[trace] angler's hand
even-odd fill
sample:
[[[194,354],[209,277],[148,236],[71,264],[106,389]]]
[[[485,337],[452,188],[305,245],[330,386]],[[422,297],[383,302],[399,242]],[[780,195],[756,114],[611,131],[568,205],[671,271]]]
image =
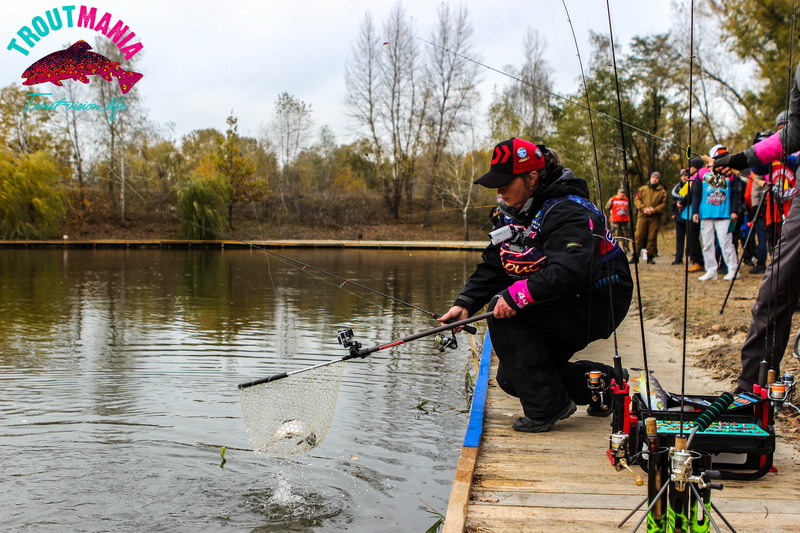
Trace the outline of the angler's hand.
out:
[[[454,306],[444,314],[436,319],[441,322],[445,323],[463,320],[469,318],[469,311],[465,308],[461,306]],[[455,333],[460,332],[464,327],[457,327],[452,330]]]
[[[741,170],[748,169],[747,158],[743,152],[733,154],[725,154],[715,158],[713,163],[715,171],[719,168],[724,172],[730,171],[730,169]]]
[[[500,319],[503,318],[509,318],[517,314],[517,311],[512,308],[506,301],[503,297],[499,297],[497,301],[493,310],[494,314],[494,318]]]

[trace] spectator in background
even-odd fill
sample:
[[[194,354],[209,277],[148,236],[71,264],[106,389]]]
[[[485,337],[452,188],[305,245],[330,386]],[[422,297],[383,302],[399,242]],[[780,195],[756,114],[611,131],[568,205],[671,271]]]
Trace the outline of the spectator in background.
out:
[[[692,215],[694,222],[699,222],[703,245],[703,256],[706,272],[698,278],[700,281],[717,280],[717,260],[715,254],[715,235],[719,242],[728,272],[723,279],[728,281],[740,276],[736,273],[737,261],[736,254],[729,229],[732,221],[738,220],[738,200],[731,184],[732,173],[728,170],[724,172],[728,175],[712,173],[708,168],[702,168],[697,173],[698,181],[692,190],[692,205],[698,207]],[[723,145],[716,145],[710,151],[710,157],[717,157],[729,152]]]
[[[690,175],[688,182],[690,194],[686,197],[682,212],[683,219],[687,221],[686,226],[686,244],[687,254],[692,263],[687,269],[690,273],[705,270],[700,241],[700,227],[699,223],[694,221],[693,215],[697,208],[692,205],[692,196],[691,192],[695,187],[699,187],[698,170],[705,168],[702,158],[694,158],[689,161],[687,169]]]
[[[788,155],[783,155],[769,163],[769,173],[765,176],[768,187],[765,203],[765,220],[767,236],[770,244],[770,250],[774,247],[780,237],[782,224],[789,211],[792,199],[796,192],[796,178],[795,174],[800,163],[795,152]],[[777,116],[775,124],[777,131],[781,131],[789,121],[787,111],[783,111]]]
[[[634,203],[638,211],[635,239],[634,256],[630,262],[635,264],[639,259],[639,250],[647,249],[647,264],[656,264],[654,259],[658,253],[658,234],[661,223],[661,215],[667,205],[667,194],[661,183],[661,176],[659,172],[653,172],[650,177],[649,183],[641,187],[635,196]]]
[[[750,171],[744,195],[751,232],[750,241],[755,258],[755,264],[749,272],[753,274],[763,274],[766,270],[768,238],[767,240],[766,222],[765,195],[766,177],[769,173],[770,165],[755,165]],[[770,136],[772,132],[756,134],[754,144]]]
[[[612,232],[617,239],[621,247],[627,255],[630,253],[631,243],[631,239],[630,202],[626,195],[624,188],[620,188],[615,196],[611,197],[606,204],[605,208],[608,213]]]
[[[684,255],[687,220],[682,217],[682,212],[688,203],[686,199],[689,194],[689,182],[688,184],[689,173],[687,169],[681,169],[679,177],[679,182],[672,188],[671,195],[673,200],[672,215],[676,228],[676,245],[675,258],[672,264],[675,265],[682,264]]]

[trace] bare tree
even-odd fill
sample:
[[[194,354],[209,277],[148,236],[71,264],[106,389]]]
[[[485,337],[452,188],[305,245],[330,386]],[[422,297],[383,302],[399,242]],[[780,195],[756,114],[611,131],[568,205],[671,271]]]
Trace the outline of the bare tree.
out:
[[[477,76],[477,64],[466,57],[475,58],[476,54],[472,50],[471,39],[473,31],[465,6],[452,11],[448,4],[443,3],[439,6],[437,23],[432,33],[431,40],[433,45],[428,47],[429,64],[426,77],[430,84],[431,103],[427,122],[432,154],[431,174],[428,180],[423,202],[425,226],[429,224],[432,201],[438,180],[443,157],[450,144],[453,135],[469,124],[469,112],[480,97],[476,88]]]
[[[127,184],[122,160],[124,156],[123,145],[129,142],[140,132],[149,129],[146,112],[135,88],[124,95],[114,77],[110,82],[98,78],[91,80],[90,87],[100,103],[104,106],[101,112],[95,115],[100,127],[96,130],[100,146],[106,151],[106,169],[109,197],[113,211],[118,211],[120,225],[125,226],[127,217],[126,206]],[[122,53],[112,41],[98,38],[95,42],[95,48],[98,53],[114,61],[118,61],[124,70],[133,70],[136,66],[131,62],[126,62]],[[119,185],[119,204],[115,191],[116,185]]]
[[[457,207],[461,213],[465,240],[469,240],[468,214],[471,208],[475,193],[475,186],[474,182],[485,170],[485,155],[479,146],[483,143],[476,138],[474,127],[470,125],[464,133],[459,136],[459,145],[464,149],[457,152],[448,152],[444,157],[442,163],[442,180],[437,186],[437,191],[444,202]]]
[[[353,118],[368,137],[383,187],[384,200],[389,211],[395,218],[399,217],[399,208],[404,195],[410,206],[413,193],[415,167],[422,147],[423,118],[426,114],[429,95],[419,80],[420,76],[419,54],[412,25],[405,15],[402,5],[398,3],[392,10],[382,29],[386,39],[381,45],[368,12],[353,50],[355,55],[347,64],[346,78],[348,90],[347,103]]]
[[[496,95],[490,108],[490,117],[492,136],[497,141],[513,136],[522,137],[532,140],[540,139],[552,131],[553,125],[551,92],[553,88],[552,71],[545,57],[546,43],[536,30],[529,27],[523,39],[523,63],[520,69],[508,65],[505,69],[517,77],[520,81],[514,81]]]
[[[270,125],[271,130],[269,135],[277,149],[278,159],[281,170],[277,183],[280,196],[284,211],[288,214],[288,207],[286,203],[286,189],[289,183],[293,182],[294,175],[291,166],[303,148],[308,145],[313,124],[311,116],[311,106],[283,91],[279,96],[275,108],[275,113]]]
[[[85,175],[84,164],[84,160],[86,155],[84,151],[85,139],[83,133],[86,126],[86,113],[73,107],[64,106],[64,126],[69,144],[71,155],[71,164],[74,174],[78,181],[79,192],[80,210],[84,210],[84,179]],[[63,91],[67,100],[74,102],[81,100],[86,92],[83,87],[73,83],[68,83],[63,86]]]
[[[308,145],[313,125],[311,105],[283,91],[278,97],[275,107],[275,113],[271,123],[270,137],[273,139],[278,151],[280,167],[285,168],[295,160],[300,151]]]
[[[534,28],[528,27],[523,40],[523,65],[520,72],[520,77],[524,82],[515,86],[518,90],[517,96],[519,113],[522,117],[526,135],[531,139],[540,138],[551,130],[553,124],[551,108],[551,93],[553,89],[552,71],[545,58],[546,42]]]

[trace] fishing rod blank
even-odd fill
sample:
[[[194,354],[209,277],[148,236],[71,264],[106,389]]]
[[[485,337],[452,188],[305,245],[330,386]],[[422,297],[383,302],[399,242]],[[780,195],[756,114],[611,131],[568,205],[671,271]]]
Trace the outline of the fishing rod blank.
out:
[[[362,348],[360,343],[353,340],[352,330],[343,330],[337,333],[337,337],[342,345],[351,351],[348,355],[338,359],[290,372],[284,372],[237,385],[239,389],[243,389],[258,385],[275,381],[291,376],[355,358],[363,358],[370,354],[442,332],[492,317],[494,312],[488,312],[465,319],[447,324],[380,345],[369,348]]]

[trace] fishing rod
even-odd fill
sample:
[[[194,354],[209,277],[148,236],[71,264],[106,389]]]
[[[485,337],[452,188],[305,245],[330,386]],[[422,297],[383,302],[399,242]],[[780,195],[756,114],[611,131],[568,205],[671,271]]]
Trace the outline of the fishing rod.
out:
[[[312,271],[320,273],[336,279],[342,282],[338,287],[344,290],[344,286],[348,284],[361,289],[386,298],[397,303],[411,308],[421,312],[437,320],[444,315],[432,312],[362,284],[290,257],[271,250],[264,245],[260,245],[251,241],[247,241],[235,238],[229,235],[225,235],[229,240],[243,244],[265,253],[279,258],[286,262],[301,266],[300,271]],[[179,220],[206,230],[211,229],[174,215]],[[462,329],[471,334],[476,334],[478,330],[470,325]]]
[[[608,0],[606,0],[612,59],[617,101],[617,108],[619,116],[618,123],[620,130],[622,150],[623,176],[627,197],[632,198],[630,186],[629,172],[627,160],[627,148],[624,128],[622,103],[621,101],[620,90],[613,35],[613,27]],[[634,274],[637,281],[636,286],[642,348],[643,362],[646,376],[650,376],[645,331],[645,326],[641,290],[641,283],[638,283],[639,277],[639,261],[634,261]],[[652,406],[648,393],[646,401],[646,406],[651,417],[652,415]],[[634,240],[633,246],[634,258],[638,257],[639,251]]]
[[[414,334],[380,345],[369,348],[363,348],[360,342],[354,340],[354,335],[352,329],[342,330],[337,333],[337,338],[340,344],[349,350],[349,354],[341,358],[290,372],[284,372],[237,385],[239,389],[244,389],[258,385],[275,381],[294,375],[313,370],[355,358],[364,358],[370,354],[404,344],[408,342],[470,324],[493,316],[494,312],[488,312],[458,321],[449,323],[432,329]]]

